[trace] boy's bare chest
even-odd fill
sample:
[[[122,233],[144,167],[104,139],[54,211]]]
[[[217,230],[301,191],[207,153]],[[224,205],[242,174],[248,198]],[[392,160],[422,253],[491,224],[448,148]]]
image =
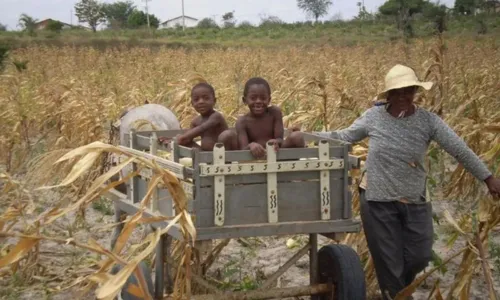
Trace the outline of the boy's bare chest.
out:
[[[260,139],[269,139],[273,138],[274,134],[274,120],[272,116],[267,116],[257,119],[249,119],[247,122],[247,133],[251,139],[259,140]]]

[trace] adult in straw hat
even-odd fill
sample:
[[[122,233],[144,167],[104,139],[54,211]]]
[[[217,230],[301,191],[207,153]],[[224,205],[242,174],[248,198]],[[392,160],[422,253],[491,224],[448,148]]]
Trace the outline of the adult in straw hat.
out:
[[[451,128],[437,115],[413,104],[416,92],[420,89],[431,90],[432,82],[421,82],[411,68],[397,64],[385,76],[385,88],[376,98],[384,104],[374,106],[366,111],[348,128],[330,132],[316,132],[321,136],[343,140],[353,144],[369,137],[369,149],[366,165],[366,173],[360,185],[361,215],[365,234],[370,252],[372,256],[380,288],[384,299],[394,298],[396,294],[410,284],[415,278],[430,262],[432,255],[433,233],[432,206],[426,194],[426,171],[424,165],[424,159],[430,142],[434,140],[479,180],[484,181],[493,197],[498,198],[500,191],[500,180],[496,179],[481,160]]]

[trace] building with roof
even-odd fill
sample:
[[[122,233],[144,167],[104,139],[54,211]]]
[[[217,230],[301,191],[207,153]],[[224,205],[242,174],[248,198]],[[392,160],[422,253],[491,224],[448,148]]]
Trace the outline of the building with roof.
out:
[[[197,26],[199,20],[195,18],[187,16],[181,16],[167,20],[163,22],[159,25],[159,29],[171,28],[182,27],[183,25],[183,17],[185,24],[186,28],[193,27]]]

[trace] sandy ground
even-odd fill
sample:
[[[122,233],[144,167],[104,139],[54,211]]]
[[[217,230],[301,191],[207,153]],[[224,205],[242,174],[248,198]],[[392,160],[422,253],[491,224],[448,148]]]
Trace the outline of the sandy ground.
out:
[[[232,240],[209,271],[209,275],[222,283],[230,284],[234,287],[251,286],[261,278],[274,272],[283,264],[303,245],[307,242],[307,235],[296,236],[251,238],[246,240],[250,245],[244,245],[236,240]],[[71,266],[89,266],[99,261],[100,257],[72,247],[50,243],[44,243],[40,250],[42,254],[40,258],[48,269],[44,274],[44,278],[52,278],[51,282],[43,283],[42,279],[32,284],[28,285],[10,278],[0,281],[0,299],[96,299],[92,294],[81,296],[75,289],[57,293],[46,293],[47,287],[53,287],[57,285],[57,277],[66,278],[72,274],[85,275],[90,273],[93,269],[85,268],[75,269]],[[65,234],[69,237],[71,231],[76,240],[84,242],[91,238],[108,248],[111,234],[111,229],[101,229],[113,221],[112,208],[101,201],[101,206],[89,207],[86,211],[86,222],[76,226],[71,226],[74,216],[67,216],[56,223],[58,235]],[[309,281],[309,256],[305,255],[282,276],[278,280],[278,286],[285,287],[307,285]],[[446,274],[434,273],[414,295],[415,299],[427,299],[434,282],[439,278],[441,289],[444,293],[452,282],[460,261],[460,257],[450,263]],[[435,242],[434,249],[443,259],[449,256],[464,246],[464,240],[458,240],[452,248],[445,246],[451,227],[442,219],[441,225],[435,224],[435,230],[441,238]],[[487,299],[486,293],[487,289],[481,269],[478,269],[474,281],[470,299]],[[442,201],[434,202],[434,210],[438,212],[446,208],[453,212],[449,203]],[[295,249],[288,249],[285,242],[290,238],[294,238],[299,246]],[[131,242],[138,242],[141,237],[141,229],[134,232]],[[495,288],[500,291],[500,282],[498,274],[493,270],[495,277]],[[319,246],[327,244],[328,240],[320,235],[319,240]],[[493,233],[493,242],[500,242],[500,237],[499,233]],[[303,297],[295,299],[309,299],[309,297]]]

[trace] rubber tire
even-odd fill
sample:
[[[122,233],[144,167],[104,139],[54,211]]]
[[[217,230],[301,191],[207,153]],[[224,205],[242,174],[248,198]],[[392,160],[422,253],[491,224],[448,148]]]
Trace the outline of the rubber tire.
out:
[[[358,255],[351,247],[339,244],[333,244],[322,247],[318,252],[318,270],[320,283],[332,283],[335,288],[335,293],[333,298],[329,294],[320,295],[319,300],[366,300],[366,286],[364,270]]]

